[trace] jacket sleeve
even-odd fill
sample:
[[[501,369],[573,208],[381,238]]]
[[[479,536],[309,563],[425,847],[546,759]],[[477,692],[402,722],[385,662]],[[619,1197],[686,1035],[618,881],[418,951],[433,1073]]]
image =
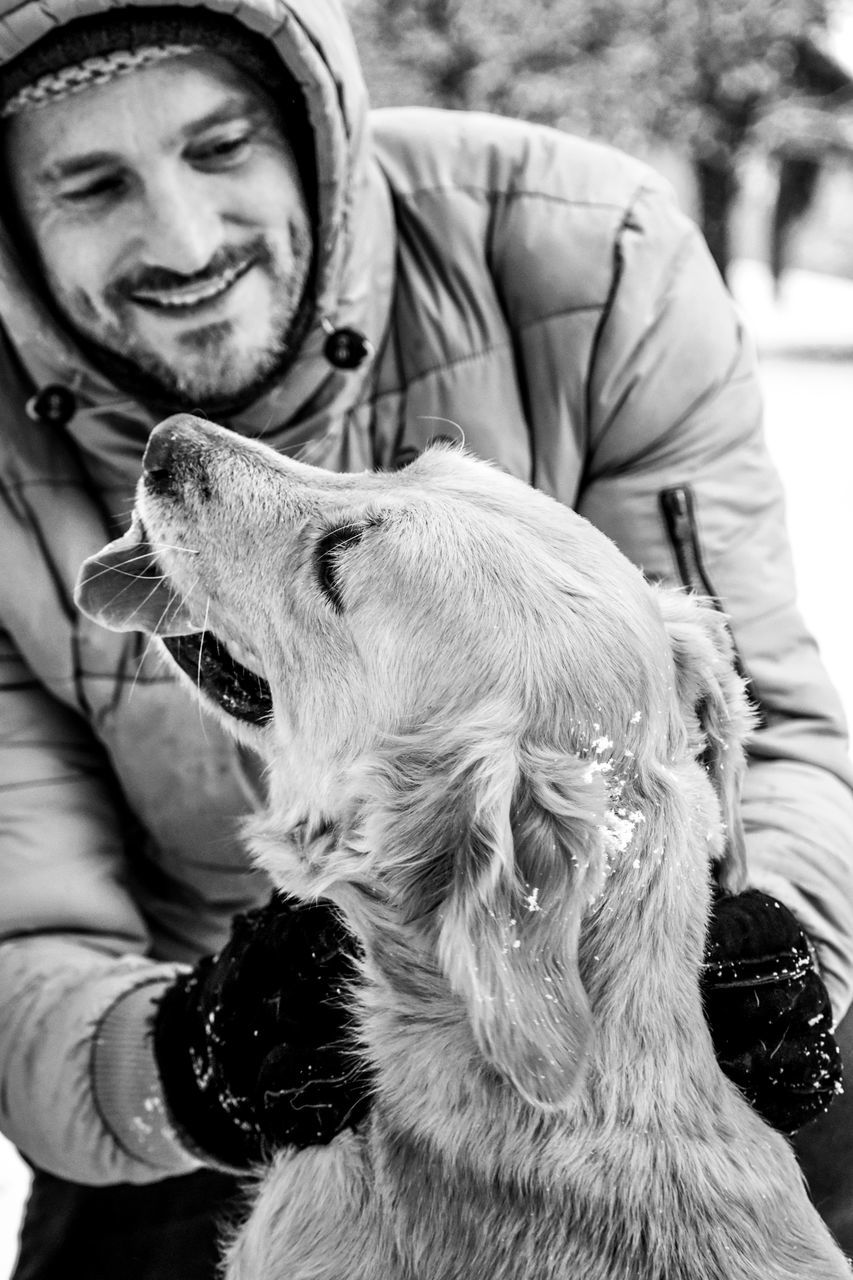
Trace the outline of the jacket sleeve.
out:
[[[101,750],[83,721],[52,698],[33,677],[5,634],[0,632],[0,1120],[0,1128],[32,1164],[78,1183],[147,1182],[195,1168],[198,1163],[181,1148],[165,1114],[148,1033],[155,1000],[174,976],[178,966],[148,961],[146,926],[129,893],[119,814]]]
[[[614,249],[613,284],[597,332],[588,374],[588,464],[579,510],[605,531],[652,578],[684,584],[716,598],[729,617],[733,638],[762,722],[752,738],[743,802],[752,883],[786,902],[815,941],[836,1017],[841,1018],[853,996],[853,798],[843,712],[797,609],[782,490],[764,440],[759,382],[753,348],[697,230],[676,208],[668,193],[651,185],[639,193],[623,219]]]

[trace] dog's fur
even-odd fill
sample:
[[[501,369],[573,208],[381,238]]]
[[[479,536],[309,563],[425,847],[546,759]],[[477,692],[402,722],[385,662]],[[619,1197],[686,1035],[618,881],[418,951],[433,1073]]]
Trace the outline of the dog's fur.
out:
[[[269,728],[238,728],[270,761],[270,810],[251,834],[255,855],[288,893],[333,900],[364,945],[363,986],[357,997],[359,1034],[376,1072],[377,1097],[369,1122],[323,1148],[281,1153],[261,1178],[251,1215],[228,1249],[229,1280],[830,1280],[851,1274],[809,1201],[787,1142],[757,1117],[717,1066],[698,991],[713,863],[731,890],[745,883],[737,798],[748,712],[720,613],[677,592],[651,587],[607,539],[574,513],[458,450],[436,447],[399,474],[335,475],[293,462],[206,423],[182,416],[158,428],[156,479],[140,485],[138,511],[173,587],[170,629],[208,626],[269,680],[276,710]],[[346,524],[351,531],[323,562],[316,557],[321,535]],[[104,605],[99,616],[128,625]]]

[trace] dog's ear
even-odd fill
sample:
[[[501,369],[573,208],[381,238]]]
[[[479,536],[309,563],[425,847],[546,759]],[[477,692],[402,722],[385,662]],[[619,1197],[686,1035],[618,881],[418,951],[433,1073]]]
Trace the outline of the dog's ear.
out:
[[[738,892],[746,886],[745,840],[740,810],[740,792],[745,764],[744,741],[753,721],[742,678],[736,670],[734,648],[725,616],[709,601],[672,589],[660,589],[659,599],[674,659],[678,699],[695,755],[705,765],[720,801],[726,836],[725,854],[718,873],[721,885],[730,892]]]
[[[453,988],[464,1000],[481,1054],[532,1104],[546,1108],[563,1105],[580,1082],[593,1037],[591,1011],[578,968],[578,939],[582,915],[603,874],[602,827],[605,804],[604,787],[586,760],[552,752],[526,753],[520,767],[516,755],[507,751],[501,760],[485,759],[467,775],[468,793],[460,798],[466,814],[455,856],[452,888],[442,907],[438,946],[440,962]]]

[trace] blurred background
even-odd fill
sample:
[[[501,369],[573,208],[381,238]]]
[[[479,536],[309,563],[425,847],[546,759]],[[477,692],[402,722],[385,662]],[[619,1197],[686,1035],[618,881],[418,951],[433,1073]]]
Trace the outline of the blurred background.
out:
[[[418,102],[454,108],[483,109],[531,119],[614,144],[651,160],[670,176],[685,204],[699,221],[723,275],[740,255],[765,261],[778,285],[787,266],[853,274],[853,237],[846,231],[853,184],[853,71],[848,58],[853,20],[851,0],[526,0],[523,7],[515,0],[347,0],[375,106]]]
[[[789,523],[803,611],[849,713],[853,710],[852,613],[847,558],[853,549],[853,0],[523,0],[346,0],[376,106],[420,103],[522,116],[607,142],[647,159],[670,179],[684,208],[698,222],[758,348],[764,385],[768,441],[787,488]],[[8,1280],[14,1259],[16,1231],[27,1183],[25,1167],[0,1137],[0,1280]]]
[[[852,708],[851,619],[841,572],[853,544],[850,494],[853,465],[853,0],[524,0],[355,0],[345,0],[356,33],[373,102],[377,106],[419,103],[521,116],[612,144],[649,161],[670,180],[684,209],[698,222],[761,355],[769,444],[786,483],[791,531],[803,610],[848,708]]]

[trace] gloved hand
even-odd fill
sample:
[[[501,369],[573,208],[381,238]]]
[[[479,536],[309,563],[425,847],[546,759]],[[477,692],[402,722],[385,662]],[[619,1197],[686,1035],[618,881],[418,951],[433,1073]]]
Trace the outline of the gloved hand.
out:
[[[302,905],[276,894],[266,906],[235,918],[230,939],[217,955],[203,958],[191,971],[177,978],[160,1002],[155,1018],[153,1045],[167,1106],[182,1139],[203,1160],[241,1171],[286,1144],[297,1148],[329,1142],[339,1131],[362,1120],[370,1105],[370,1077],[350,1035],[348,984],[354,978],[356,945],[330,904]]]
[[[721,1068],[767,1123],[790,1135],[823,1112],[841,1090],[841,1058],[833,1033],[829,998],[817,968],[813,947],[791,912],[782,903],[756,889],[732,896],[716,895],[708,935],[702,989],[706,1015]]]

